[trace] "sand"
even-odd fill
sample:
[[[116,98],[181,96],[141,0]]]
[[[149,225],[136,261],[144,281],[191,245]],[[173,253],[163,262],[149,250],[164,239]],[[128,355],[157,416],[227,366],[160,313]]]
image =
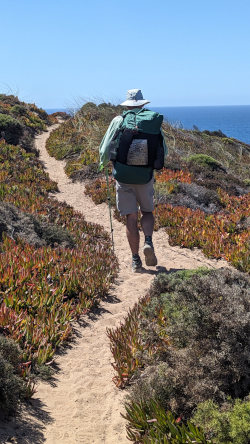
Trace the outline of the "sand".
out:
[[[0,423],[0,443],[29,443],[66,444],[91,443],[122,444],[129,443],[126,437],[125,421],[121,416],[123,409],[123,402],[126,392],[117,388],[112,381],[114,374],[109,342],[105,328],[118,326],[126,316],[128,310],[148,289],[156,273],[160,271],[171,271],[183,269],[190,269],[202,266],[217,268],[228,266],[225,261],[208,260],[199,249],[192,250],[169,246],[167,235],[163,229],[155,233],[153,238],[158,260],[158,267],[146,267],[143,274],[132,274],[131,269],[131,258],[124,227],[119,221],[113,220],[114,232],[115,252],[118,258],[120,270],[118,278],[113,286],[107,299],[101,302],[98,309],[83,318],[77,326],[74,341],[64,352],[56,355],[55,359],[58,369],[52,384],[43,382],[38,384],[37,391],[29,407],[24,409],[20,418]],[[106,230],[110,231],[108,207],[104,204],[96,206],[89,197],[84,195],[84,183],[74,183],[68,179],[64,171],[65,163],[49,156],[44,145],[50,133],[56,126],[36,137],[36,146],[40,153],[40,157],[51,179],[58,183],[59,192],[53,197],[60,201],[64,201],[83,214],[87,221],[101,224]],[[144,242],[141,237],[141,247]]]

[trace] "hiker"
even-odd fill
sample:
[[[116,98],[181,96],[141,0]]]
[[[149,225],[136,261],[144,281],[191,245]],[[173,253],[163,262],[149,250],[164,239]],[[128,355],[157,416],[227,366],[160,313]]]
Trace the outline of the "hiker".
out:
[[[138,272],[142,271],[142,263],[139,252],[138,206],[142,215],[140,223],[145,237],[143,249],[146,265],[151,266],[157,266],[157,261],[152,240],[154,225],[154,218],[153,214],[154,206],[153,198],[154,194],[153,183],[154,185],[153,169],[160,170],[164,165],[164,156],[167,151],[161,128],[163,116],[155,112],[145,109],[144,105],[151,102],[144,100],[141,90],[137,89],[127,91],[127,99],[120,105],[127,108],[122,115],[113,119],[100,145],[100,169],[106,166],[109,160],[113,160],[113,175],[116,180],[116,204],[121,216],[126,216],[126,232],[132,255],[132,272]]]

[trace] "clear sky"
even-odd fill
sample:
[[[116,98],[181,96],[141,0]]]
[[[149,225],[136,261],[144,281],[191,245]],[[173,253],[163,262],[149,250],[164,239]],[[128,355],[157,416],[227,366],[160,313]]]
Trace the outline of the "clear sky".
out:
[[[85,100],[103,100],[118,103],[124,100],[127,89],[141,88],[145,99],[151,100],[151,106],[218,105],[250,104],[250,0],[244,0],[76,0],[0,0],[1,25],[0,30],[0,92],[17,94],[22,101],[33,102],[44,108],[71,107],[81,103]]]

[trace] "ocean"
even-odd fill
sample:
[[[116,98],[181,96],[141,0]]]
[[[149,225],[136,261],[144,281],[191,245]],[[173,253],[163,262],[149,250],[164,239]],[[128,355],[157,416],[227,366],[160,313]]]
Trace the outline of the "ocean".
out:
[[[196,106],[174,107],[152,107],[148,106],[148,108],[163,114],[165,120],[176,126],[186,129],[193,129],[194,124],[200,131],[209,130],[211,131],[220,130],[229,137],[233,137],[246,143],[250,144],[250,105],[240,105],[238,106]],[[68,111],[65,109],[47,109],[48,114],[57,111]]]

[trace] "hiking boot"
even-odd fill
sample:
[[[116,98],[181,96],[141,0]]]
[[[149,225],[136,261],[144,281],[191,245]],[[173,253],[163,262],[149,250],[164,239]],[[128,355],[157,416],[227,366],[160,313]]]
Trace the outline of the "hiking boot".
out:
[[[132,256],[132,271],[136,273],[139,272],[141,272],[142,268],[142,262],[139,256],[140,255],[136,255]]]
[[[152,239],[147,239],[146,237],[145,241],[145,245],[144,243],[143,251],[145,256],[145,261],[147,266],[156,266],[157,264],[157,259],[154,250]]]

